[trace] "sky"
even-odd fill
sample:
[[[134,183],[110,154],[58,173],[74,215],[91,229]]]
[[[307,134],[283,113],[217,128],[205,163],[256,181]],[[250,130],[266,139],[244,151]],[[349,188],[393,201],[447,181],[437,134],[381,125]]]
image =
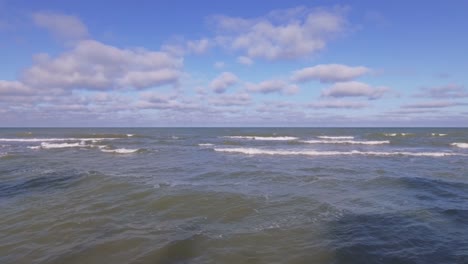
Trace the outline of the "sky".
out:
[[[439,1],[310,1],[242,1],[183,1],[179,0],[131,1],[52,1],[0,0],[0,127],[101,127],[272,126],[315,127],[468,126],[468,0]]]

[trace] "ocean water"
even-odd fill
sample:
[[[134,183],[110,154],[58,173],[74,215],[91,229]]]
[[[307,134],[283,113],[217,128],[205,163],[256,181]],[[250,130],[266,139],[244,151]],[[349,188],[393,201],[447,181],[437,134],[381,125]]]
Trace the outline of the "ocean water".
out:
[[[54,128],[6,129],[0,131],[0,263],[468,263],[468,129],[462,128],[77,128],[58,129]]]

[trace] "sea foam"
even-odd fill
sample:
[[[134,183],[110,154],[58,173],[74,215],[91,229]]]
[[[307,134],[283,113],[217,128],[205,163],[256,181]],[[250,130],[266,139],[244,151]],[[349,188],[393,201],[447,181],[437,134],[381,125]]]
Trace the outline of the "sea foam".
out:
[[[468,143],[453,143],[450,145],[455,146],[461,148],[468,148]]]
[[[141,149],[127,149],[123,148],[115,149],[109,149],[101,148],[99,149],[103,152],[109,153],[124,154],[129,154],[134,153],[140,150]]]
[[[400,151],[390,152],[360,151],[355,150],[351,151],[324,151],[302,150],[297,151],[289,150],[271,150],[255,148],[214,148],[214,150],[219,152],[238,153],[250,155],[295,155],[318,156],[329,156],[352,155],[357,155],[380,156],[414,156],[433,157],[456,156],[467,156],[460,153],[436,152],[404,152]]]
[[[352,136],[318,136],[318,138],[324,139],[339,140],[354,139],[354,137]]]
[[[354,144],[373,145],[388,144],[391,142],[387,140],[385,141],[364,141],[346,140],[307,140],[301,142],[312,144]]]
[[[226,138],[237,139],[259,140],[268,141],[290,141],[299,139],[297,137],[283,136],[273,136],[269,137],[261,136],[226,136]]]
[[[87,147],[90,146],[82,143],[84,142],[74,143],[52,143],[42,142],[40,147],[44,149],[50,149],[63,148],[82,147]],[[33,149],[33,147],[29,147],[32,149]]]
[[[94,142],[98,141],[107,140],[112,140],[116,138],[26,138],[0,138],[0,142],[41,142],[68,141],[94,141]]]
[[[213,146],[213,144],[209,143],[202,143],[198,144],[198,146],[205,147],[209,146]]]

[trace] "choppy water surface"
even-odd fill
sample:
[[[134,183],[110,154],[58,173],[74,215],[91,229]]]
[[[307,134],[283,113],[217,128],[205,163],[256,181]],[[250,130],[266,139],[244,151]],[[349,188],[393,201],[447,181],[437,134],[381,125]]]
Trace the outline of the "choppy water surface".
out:
[[[223,128],[183,129],[88,128],[84,129],[0,129],[0,263],[468,263],[468,129],[438,128],[319,129],[307,128]]]

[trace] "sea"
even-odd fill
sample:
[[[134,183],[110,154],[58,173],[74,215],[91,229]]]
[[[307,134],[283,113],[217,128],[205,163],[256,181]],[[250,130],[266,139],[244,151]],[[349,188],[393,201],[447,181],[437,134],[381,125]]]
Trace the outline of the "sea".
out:
[[[0,263],[357,263],[468,263],[468,128],[0,128]]]

